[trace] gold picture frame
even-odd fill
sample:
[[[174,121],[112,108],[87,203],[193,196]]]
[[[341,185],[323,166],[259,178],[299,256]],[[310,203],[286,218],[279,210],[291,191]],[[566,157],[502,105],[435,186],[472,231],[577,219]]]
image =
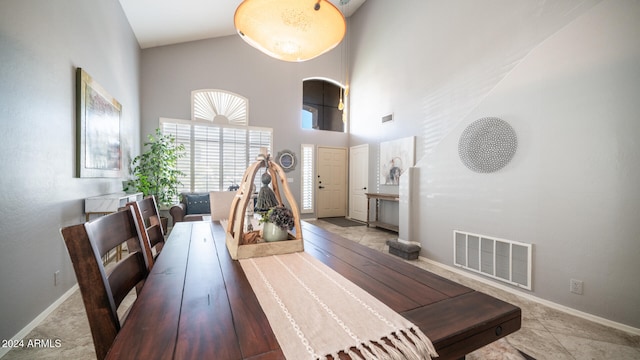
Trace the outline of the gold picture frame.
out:
[[[77,96],[76,107],[77,123],[76,127],[77,135],[77,176],[85,178],[121,177],[122,169],[122,162],[121,119],[121,104],[115,99],[86,72],[82,68],[77,68],[76,73]]]

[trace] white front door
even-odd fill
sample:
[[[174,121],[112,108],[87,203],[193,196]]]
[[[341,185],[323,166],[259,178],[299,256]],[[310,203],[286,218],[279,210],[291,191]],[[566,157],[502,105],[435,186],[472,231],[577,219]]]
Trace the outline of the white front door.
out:
[[[316,185],[317,191],[317,218],[346,216],[347,172],[347,148],[321,147],[319,145],[317,155],[318,160]]]
[[[350,148],[349,159],[349,217],[355,220],[367,221],[367,196],[364,194],[368,192],[369,145],[364,143],[363,145],[355,146]]]

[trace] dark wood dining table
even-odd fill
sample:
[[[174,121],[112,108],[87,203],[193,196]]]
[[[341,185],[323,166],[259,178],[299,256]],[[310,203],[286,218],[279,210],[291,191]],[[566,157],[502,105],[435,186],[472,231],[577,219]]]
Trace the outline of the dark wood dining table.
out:
[[[285,359],[266,317],[238,261],[231,260],[225,244],[225,229],[217,222],[178,222],[173,228],[166,243],[130,312],[106,359],[250,359],[254,360]],[[302,227],[305,251],[318,259],[417,325],[432,341],[441,359],[458,359],[477,349],[518,330],[521,325],[521,310],[517,307],[434,274],[395,257],[364,246],[304,221]]]

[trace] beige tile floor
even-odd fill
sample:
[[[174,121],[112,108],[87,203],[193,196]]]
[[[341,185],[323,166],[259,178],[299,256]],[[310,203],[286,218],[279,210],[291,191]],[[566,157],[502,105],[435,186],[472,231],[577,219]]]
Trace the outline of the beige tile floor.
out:
[[[508,343],[538,360],[548,359],[552,360],[613,359],[640,359],[640,335],[635,335],[574,316],[551,308],[453,272],[421,260],[408,261],[415,265],[479,291],[483,292],[518,306],[522,309],[522,326],[520,330],[506,337]],[[397,234],[364,226],[340,227],[321,220],[307,221],[331,231],[338,233],[344,237],[383,252],[387,252],[386,240],[397,238]],[[486,359],[488,355],[484,354],[482,358]]]
[[[492,344],[467,356],[468,360],[493,360],[516,359],[510,350],[509,344],[538,360],[551,359],[565,360],[600,359],[640,359],[640,336],[631,334],[576,317],[531,301],[423,261],[417,260],[410,263],[465,285],[516,305],[522,309],[523,317],[521,330],[506,337],[505,341]],[[31,339],[46,339],[59,340],[59,347],[26,347],[13,349],[4,356],[2,360],[29,359],[96,359],[87,319],[79,292],[75,292],[71,297],[64,302],[25,338],[25,344]],[[386,240],[395,238],[397,234],[365,226],[339,227],[321,220],[309,222],[337,233],[349,239],[383,252],[387,252]]]

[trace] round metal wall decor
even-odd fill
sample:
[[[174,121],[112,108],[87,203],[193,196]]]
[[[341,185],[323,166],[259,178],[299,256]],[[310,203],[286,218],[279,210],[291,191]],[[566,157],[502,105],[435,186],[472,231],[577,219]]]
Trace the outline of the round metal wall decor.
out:
[[[478,120],[470,124],[463,132],[459,140],[458,149],[459,155],[464,165],[473,171],[481,173],[489,173],[494,172],[502,168],[508,164],[515,153],[517,146],[517,137],[514,130],[507,122],[495,117],[486,117]]]
[[[289,172],[295,169],[297,162],[296,154],[289,150],[282,150],[277,154],[276,159],[278,163],[282,168],[284,172]]]

